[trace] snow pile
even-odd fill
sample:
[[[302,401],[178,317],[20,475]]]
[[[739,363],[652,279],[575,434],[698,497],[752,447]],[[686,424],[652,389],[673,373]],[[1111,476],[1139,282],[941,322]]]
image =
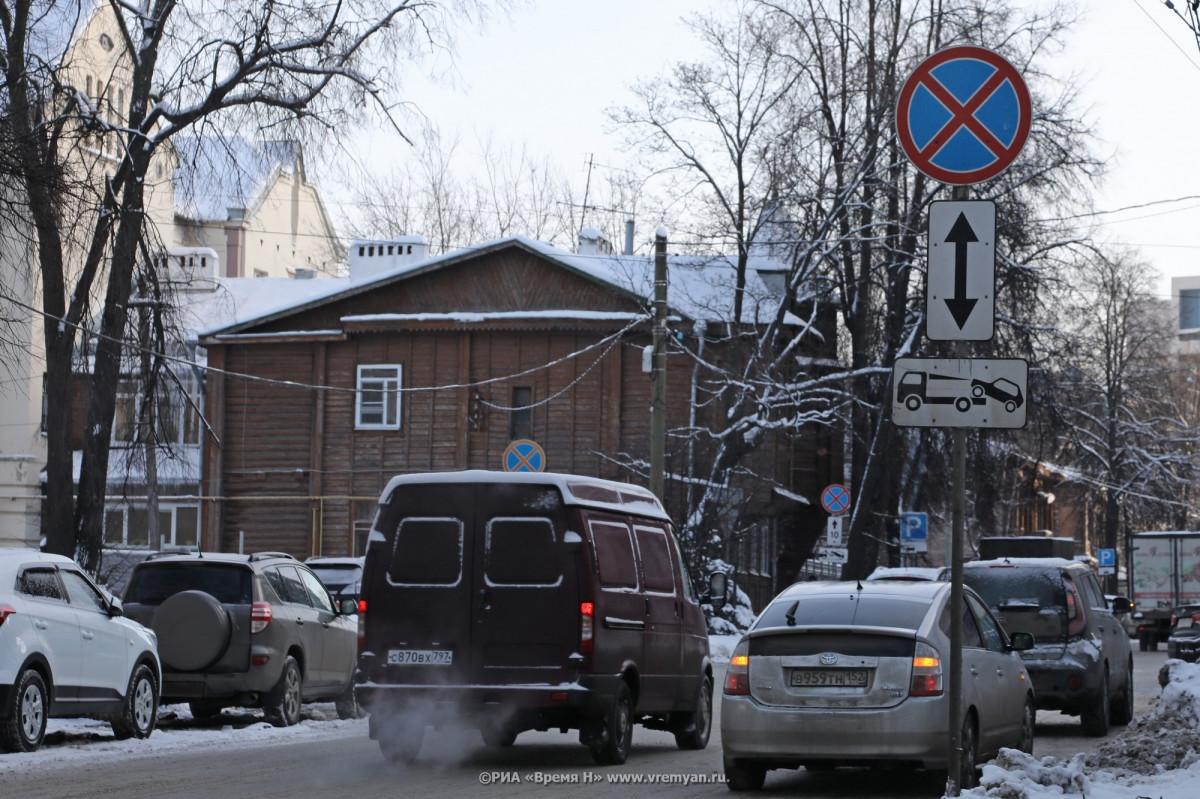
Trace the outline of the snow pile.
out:
[[[967,797],[992,797],[996,799],[1045,799],[1049,797],[1078,796],[1090,799],[1127,799],[1131,797],[1169,797],[1200,796],[1200,754],[1195,750],[1200,744],[1200,665],[1169,659],[1160,671],[1159,682],[1164,688],[1153,711],[1112,736],[1091,755],[1080,754],[1065,763],[1048,756],[1040,760],[1018,751],[1005,749],[992,763],[984,766],[980,787],[961,793]]]

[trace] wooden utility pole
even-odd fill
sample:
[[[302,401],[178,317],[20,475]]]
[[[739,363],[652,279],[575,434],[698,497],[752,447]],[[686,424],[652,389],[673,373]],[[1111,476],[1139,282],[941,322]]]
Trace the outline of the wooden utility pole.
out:
[[[667,272],[666,253],[667,241],[665,228],[659,227],[656,232],[654,270],[654,317],[652,339],[651,397],[650,418],[650,465],[649,488],[660,500],[664,500],[665,446],[666,432],[666,366],[667,320]]]

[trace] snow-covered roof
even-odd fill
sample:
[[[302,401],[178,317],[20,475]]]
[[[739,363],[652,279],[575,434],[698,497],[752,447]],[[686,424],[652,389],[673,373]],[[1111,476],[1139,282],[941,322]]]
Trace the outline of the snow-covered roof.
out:
[[[513,236],[483,243],[418,261],[410,262],[357,281],[333,280],[308,281],[312,293],[290,304],[281,300],[258,316],[239,312],[235,318],[200,329],[202,336],[236,334],[241,327],[262,322],[339,298],[366,292],[383,285],[432,271],[486,253],[512,246],[524,248],[589,279],[625,294],[648,308],[654,296],[654,265],[652,256],[620,255],[582,255],[561,250],[549,244],[523,236]],[[731,257],[670,255],[668,259],[668,305],[673,313],[695,320],[724,321],[732,317],[737,263]],[[743,315],[745,323],[765,323],[772,319],[778,306],[778,299],[758,276],[756,269],[774,267],[775,263],[753,258],[748,269]],[[523,313],[525,318],[554,313],[555,308]]]
[[[229,218],[229,208],[253,209],[277,172],[293,172],[298,168],[301,155],[300,145],[295,140],[251,140],[236,136],[173,137],[179,161],[175,177],[176,191],[175,195],[176,213],[183,218],[195,221],[223,221]]]

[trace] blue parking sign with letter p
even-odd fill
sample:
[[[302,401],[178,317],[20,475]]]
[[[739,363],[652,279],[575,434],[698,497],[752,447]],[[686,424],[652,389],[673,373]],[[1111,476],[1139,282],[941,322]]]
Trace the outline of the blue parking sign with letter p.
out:
[[[1103,566],[1115,566],[1116,562],[1116,550],[1112,548],[1102,548],[1097,551],[1098,561],[1098,565]]]

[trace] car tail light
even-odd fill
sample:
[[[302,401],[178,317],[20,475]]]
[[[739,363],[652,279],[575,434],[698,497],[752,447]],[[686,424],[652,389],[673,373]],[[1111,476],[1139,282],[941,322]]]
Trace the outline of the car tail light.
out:
[[[910,690],[910,696],[941,696],[943,692],[943,672],[940,658],[937,652],[929,645],[922,642],[917,642],[912,661],[912,674]]]
[[[749,668],[748,643],[744,641],[738,644],[731,656],[722,693],[727,695],[742,696],[749,695],[750,691],[749,680]]]
[[[1077,590],[1072,582],[1064,579],[1068,625],[1068,636],[1073,637],[1082,633],[1086,625],[1086,619],[1084,609],[1078,595]]]
[[[16,613],[15,609],[11,606],[6,604],[0,604],[0,624],[1,626],[8,617]]]
[[[272,620],[273,616],[271,605],[265,602],[253,602],[251,608],[251,634],[259,633],[266,629]]]
[[[365,649],[365,615],[367,607],[367,600],[359,598],[358,602],[357,617],[357,649],[360,656]]]
[[[580,649],[582,654],[591,655],[594,651],[594,603],[590,602],[582,602],[580,605]]]

